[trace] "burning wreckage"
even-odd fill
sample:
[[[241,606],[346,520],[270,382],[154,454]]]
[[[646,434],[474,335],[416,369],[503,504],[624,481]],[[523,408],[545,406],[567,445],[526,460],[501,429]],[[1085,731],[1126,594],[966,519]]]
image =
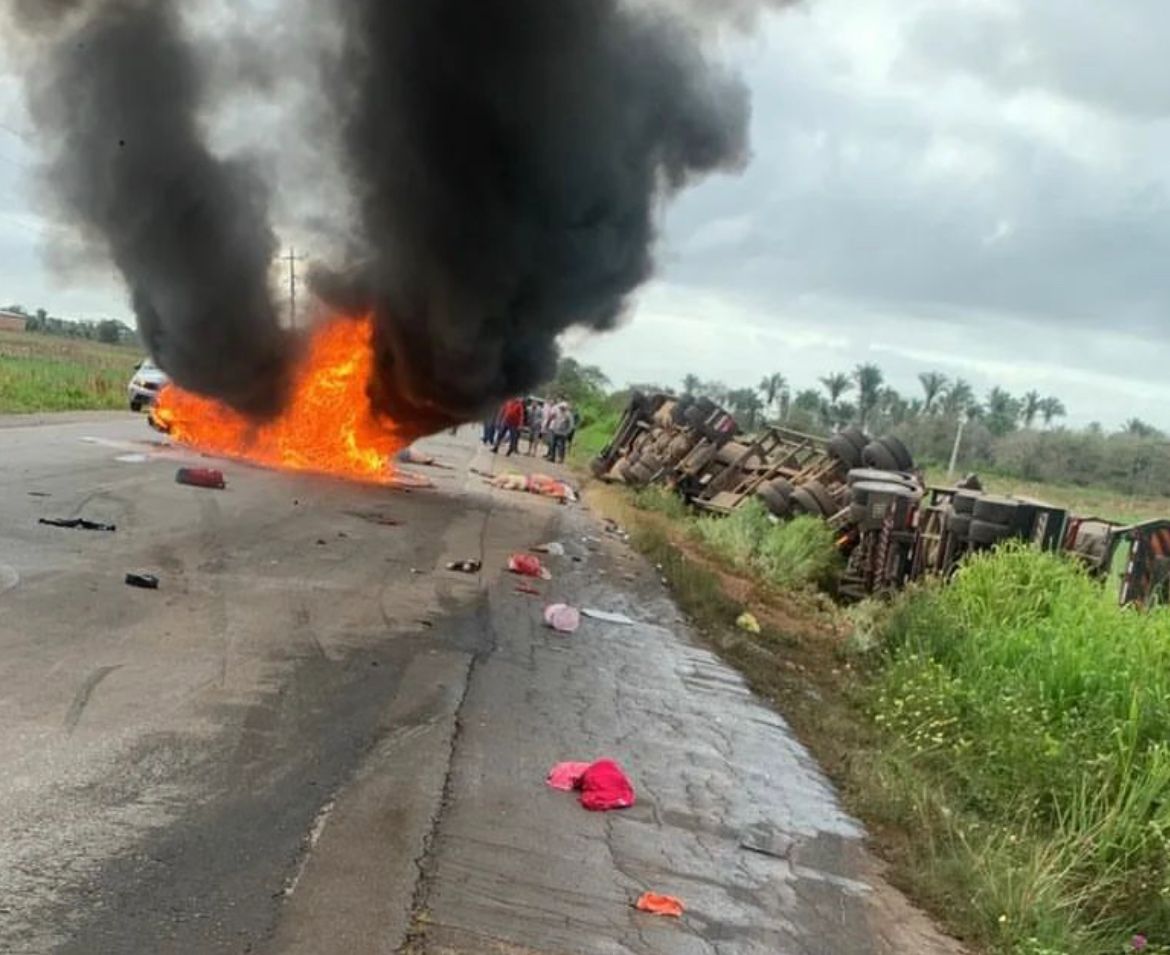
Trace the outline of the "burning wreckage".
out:
[[[637,488],[657,484],[674,490],[696,510],[725,515],[755,499],[778,521],[805,514],[825,520],[837,533],[836,542],[846,561],[837,592],[848,600],[889,593],[925,576],[950,576],[965,556],[1009,540],[1021,540],[1045,550],[1068,552],[1083,562],[1093,576],[1105,581],[1124,554],[1119,590],[1120,603],[1140,606],[1170,600],[1170,519],[1124,526],[1033,500],[985,494],[975,478],[953,487],[928,486],[904,444],[892,435],[873,438],[854,425],[826,438],[772,426],[755,435],[742,435],[733,416],[707,398],[633,394],[611,441],[591,463],[596,478]]]

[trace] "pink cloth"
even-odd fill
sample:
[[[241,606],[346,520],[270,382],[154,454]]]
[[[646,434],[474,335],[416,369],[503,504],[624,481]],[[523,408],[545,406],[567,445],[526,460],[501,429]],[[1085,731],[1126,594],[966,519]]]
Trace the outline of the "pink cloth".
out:
[[[581,776],[579,786],[581,790],[580,802],[583,807],[592,811],[603,811],[632,807],[635,802],[635,793],[631,784],[619,765],[612,760],[602,759],[590,765]]]
[[[553,788],[564,791],[571,791],[577,788],[584,773],[589,767],[590,763],[580,762],[563,762],[555,765],[549,772],[546,779],[547,785]]]
[[[561,603],[546,606],[544,613],[545,624],[561,633],[575,633],[580,623],[580,614],[577,609]]]

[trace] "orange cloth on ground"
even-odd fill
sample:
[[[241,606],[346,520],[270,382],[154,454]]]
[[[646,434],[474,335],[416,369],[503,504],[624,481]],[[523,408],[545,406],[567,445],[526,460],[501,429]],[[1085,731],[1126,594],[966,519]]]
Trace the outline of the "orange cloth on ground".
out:
[[[672,896],[649,892],[645,892],[638,899],[635,907],[639,910],[653,914],[679,918],[684,912],[684,906],[680,900]]]

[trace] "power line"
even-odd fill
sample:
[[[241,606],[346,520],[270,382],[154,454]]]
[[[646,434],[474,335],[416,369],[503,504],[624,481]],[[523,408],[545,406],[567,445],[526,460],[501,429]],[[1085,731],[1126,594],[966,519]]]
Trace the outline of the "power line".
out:
[[[288,254],[282,257],[282,261],[287,262],[289,270],[289,285],[290,317],[291,325],[295,330],[297,323],[297,315],[296,292],[297,287],[296,264],[306,258],[304,255],[299,256],[295,255],[295,248],[290,247]]]

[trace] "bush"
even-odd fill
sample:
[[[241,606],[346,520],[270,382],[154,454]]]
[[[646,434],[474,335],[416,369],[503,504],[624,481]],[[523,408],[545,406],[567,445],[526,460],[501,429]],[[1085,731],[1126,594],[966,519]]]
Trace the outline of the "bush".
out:
[[[832,533],[824,521],[810,517],[801,517],[787,523],[777,523],[759,501],[751,500],[726,517],[703,517],[695,522],[695,534],[709,549],[738,568],[758,573],[767,583],[782,587],[825,586],[829,584],[839,566],[839,556],[835,547]]]
[[[1024,938],[1058,951],[1095,953],[1116,948],[1119,939],[1139,930],[1160,942],[1170,937],[1170,611],[1143,613],[1118,608],[1080,568],[1062,557],[1011,547],[971,559],[948,586],[930,585],[905,593],[890,611],[881,632],[889,659],[874,696],[875,718],[897,739],[893,753],[945,795],[950,809],[941,851],[967,855],[972,882],[961,894],[988,925],[988,940],[1004,952],[1028,952]]]
[[[641,510],[661,513],[675,520],[686,520],[690,515],[686,504],[678,494],[664,487],[653,485],[634,492],[634,505]]]

